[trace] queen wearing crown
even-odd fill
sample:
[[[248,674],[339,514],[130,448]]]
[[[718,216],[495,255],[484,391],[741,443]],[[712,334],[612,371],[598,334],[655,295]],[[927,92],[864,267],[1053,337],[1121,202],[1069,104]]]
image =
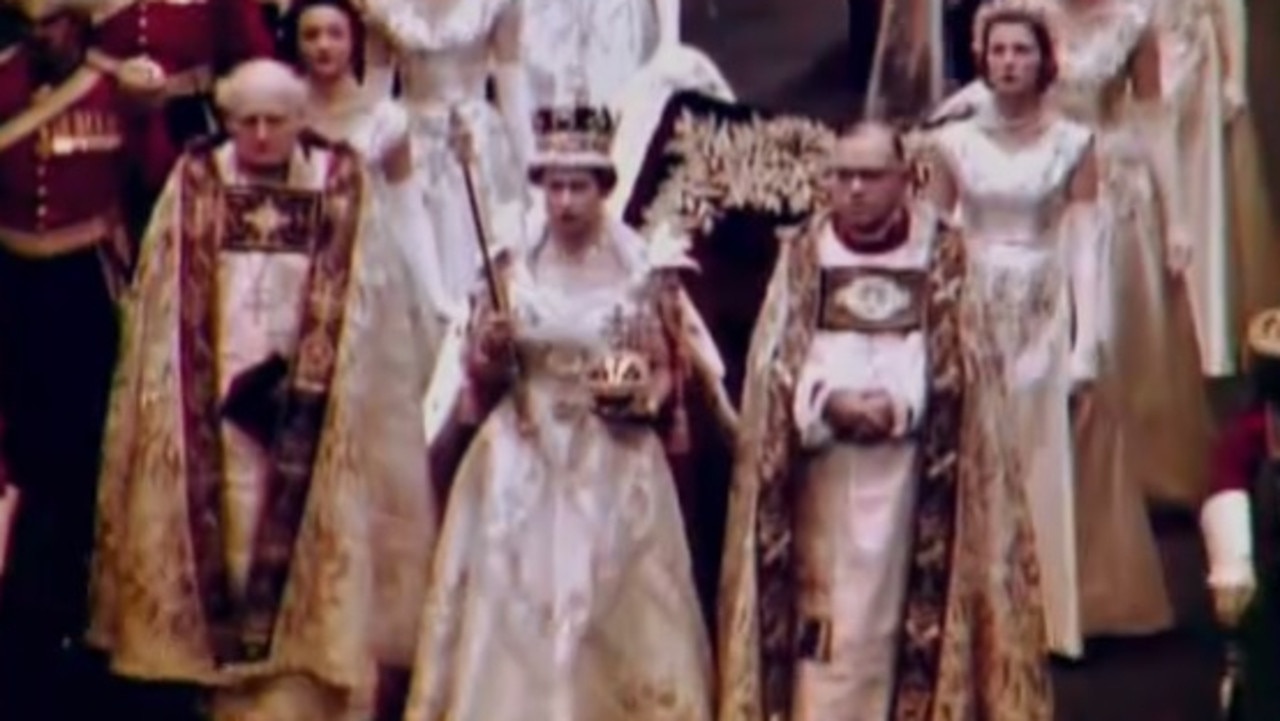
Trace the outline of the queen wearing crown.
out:
[[[614,128],[612,117],[594,108],[545,109],[536,114],[537,151],[528,175],[543,191],[547,219],[496,254],[476,296],[460,354],[443,357],[436,378],[461,378],[452,408],[453,420],[479,426],[453,480],[445,525],[437,550],[406,718],[410,721],[645,720],[702,721],[711,718],[711,653],[691,572],[691,561],[665,442],[680,436],[680,405],[690,347],[684,334],[693,319],[671,272],[682,258],[681,248],[643,238],[605,213],[604,201],[617,179],[607,152]]]

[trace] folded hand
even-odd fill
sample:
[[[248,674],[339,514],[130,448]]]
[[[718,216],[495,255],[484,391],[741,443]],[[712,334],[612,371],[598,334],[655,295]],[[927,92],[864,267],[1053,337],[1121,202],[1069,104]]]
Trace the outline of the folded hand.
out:
[[[1256,582],[1251,578],[1235,583],[1213,585],[1212,592],[1215,614],[1219,622],[1224,628],[1232,629],[1237,626],[1252,600],[1256,590]]]
[[[1190,235],[1178,229],[1171,229],[1167,231],[1166,254],[1166,266],[1169,273],[1176,278],[1180,278],[1185,275],[1194,258],[1194,250]]]
[[[1245,113],[1247,106],[1246,94],[1238,82],[1230,81],[1225,85],[1223,93],[1224,113],[1224,121],[1229,124]]]
[[[832,393],[826,404],[825,417],[837,436],[861,443],[875,443],[888,439],[894,430],[895,408],[892,397],[885,391],[877,389],[860,391],[843,390]]]

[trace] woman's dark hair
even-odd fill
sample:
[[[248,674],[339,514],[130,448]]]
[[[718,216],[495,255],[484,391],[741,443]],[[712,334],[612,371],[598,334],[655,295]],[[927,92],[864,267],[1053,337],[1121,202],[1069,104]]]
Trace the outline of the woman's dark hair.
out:
[[[603,195],[608,196],[616,188],[619,178],[615,169],[606,167],[581,168],[593,177]],[[553,168],[535,165],[528,170],[527,177],[530,183],[536,186],[541,186],[547,172]]]
[[[991,34],[994,28],[1001,25],[1019,25],[1029,30],[1040,53],[1041,59],[1037,77],[1036,90],[1043,93],[1057,80],[1059,71],[1053,38],[1043,18],[1036,13],[1025,10],[1012,8],[996,10],[982,18],[982,25],[978,28],[980,35],[975,44],[975,61],[979,76],[984,82],[989,84],[989,70],[987,64],[987,54]]]
[[[364,71],[366,27],[359,11],[350,0],[296,0],[282,19],[281,58],[301,73],[305,71],[300,51],[300,41],[299,37],[301,18],[308,10],[319,7],[331,8],[340,12],[346,17],[350,30],[352,44],[350,61],[353,72],[357,79],[363,79]]]

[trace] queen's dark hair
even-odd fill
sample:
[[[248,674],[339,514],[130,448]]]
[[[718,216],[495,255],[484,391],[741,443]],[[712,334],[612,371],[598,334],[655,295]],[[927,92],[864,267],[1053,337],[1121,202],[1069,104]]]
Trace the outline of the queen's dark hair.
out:
[[[364,53],[366,33],[366,26],[358,9],[350,0],[298,0],[291,4],[289,11],[282,17],[281,58],[301,73],[305,70],[300,50],[300,40],[299,36],[301,19],[308,10],[320,7],[331,8],[340,12],[346,17],[351,32],[352,46],[350,60],[353,72],[358,79],[362,79],[364,74]]]
[[[1056,50],[1052,34],[1044,18],[1034,12],[1018,8],[997,9],[982,18],[982,24],[977,29],[978,34],[974,48],[975,62],[979,76],[985,83],[990,84],[987,62],[987,53],[992,29],[1000,25],[1017,25],[1027,28],[1031,33],[1041,56],[1036,85],[1038,92],[1044,92],[1058,80],[1059,69],[1056,58]]]
[[[579,169],[591,175],[603,195],[608,196],[616,188],[619,178],[615,169],[607,167],[589,167]],[[545,166],[535,165],[528,170],[527,177],[530,183],[536,186],[542,185],[548,172],[555,170],[557,168]]]

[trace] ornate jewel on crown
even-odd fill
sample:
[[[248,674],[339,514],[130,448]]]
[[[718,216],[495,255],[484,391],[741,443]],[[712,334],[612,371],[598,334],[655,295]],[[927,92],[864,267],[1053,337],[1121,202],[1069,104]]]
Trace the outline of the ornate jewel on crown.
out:
[[[560,100],[535,110],[532,120],[532,128],[535,138],[535,153],[534,166],[612,167],[611,150],[617,128],[617,120],[607,108],[591,105],[585,68],[577,65],[566,80],[567,96],[572,99],[567,103]]]
[[[608,109],[581,104],[541,108],[534,113],[533,121],[537,158],[534,164],[578,167],[612,167],[611,150],[617,126],[616,120]]]

